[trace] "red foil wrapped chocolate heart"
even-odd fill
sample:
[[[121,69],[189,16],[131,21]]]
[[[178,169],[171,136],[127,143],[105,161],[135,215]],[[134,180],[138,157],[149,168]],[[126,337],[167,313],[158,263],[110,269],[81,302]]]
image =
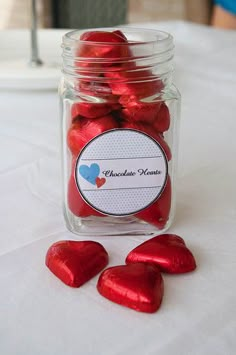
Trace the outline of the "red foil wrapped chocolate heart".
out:
[[[140,262],[144,263],[153,264],[157,265],[161,271],[168,273],[176,274],[185,273],[192,271],[196,268],[196,263],[194,257],[191,252],[186,246],[184,240],[180,237],[176,235],[172,234],[164,234],[153,238],[143,243],[131,251],[128,255],[126,259],[127,264]]]
[[[72,174],[69,180],[68,184],[67,201],[69,209],[75,216],[83,218],[85,217],[94,216],[103,216],[103,215],[94,209],[85,202],[80,193],[75,182],[74,171],[72,171]]]
[[[153,265],[149,265],[142,263],[134,263],[136,264],[125,265],[112,267],[104,270],[100,276],[97,284],[97,288],[100,294],[106,298],[116,303],[133,309],[137,311],[151,313],[156,312],[160,306],[163,296],[164,287],[162,277],[157,267]]]
[[[82,117],[77,119],[71,126],[68,132],[67,137],[67,144],[73,155],[77,156],[81,150],[91,139],[104,132],[111,129],[118,128],[119,126],[115,118],[111,115],[107,115],[93,120],[91,119],[87,119]]]
[[[163,229],[165,226],[169,218],[169,216],[171,205],[171,181],[169,176],[168,175],[166,184],[162,193],[158,199],[151,205],[142,211],[135,215],[138,218],[157,227],[159,229]]]
[[[119,101],[123,106],[123,108],[121,111],[121,117],[125,120],[129,121],[130,122],[141,122],[152,123],[156,119],[161,106],[161,102],[143,102],[134,96],[132,96],[128,99],[127,100],[127,96],[122,96]]]
[[[50,271],[68,286],[75,287],[79,287],[99,273],[108,263],[108,254],[102,245],[93,241],[61,241],[56,243],[55,243],[48,249],[45,262]]]
[[[162,103],[160,108],[155,119],[154,121],[153,119],[152,125],[156,131],[162,133],[168,130],[170,126],[170,115],[169,110],[166,104],[164,103]]]
[[[146,124],[142,122],[132,122],[124,121],[122,124],[122,128],[124,128],[135,129],[143,132],[147,134],[156,140],[160,145],[164,151],[168,160],[171,160],[172,156],[171,151],[167,143],[161,135],[162,134],[158,134],[154,129],[153,126]]]
[[[161,92],[163,85],[162,81],[158,78],[149,70],[137,67],[133,68],[130,70],[125,69],[124,71],[122,67],[115,67],[110,70],[105,72],[104,71],[104,76],[109,79],[108,83],[111,88],[113,94],[121,96],[126,95],[130,96],[131,95],[135,96],[139,98],[143,98],[151,96]]]
[[[114,95],[112,95],[112,91],[109,85],[101,80],[104,75],[104,70],[113,66],[114,65],[120,65],[121,60],[123,63],[124,58],[132,58],[132,54],[125,35],[121,31],[117,30],[112,32],[100,31],[89,31],[82,34],[80,38],[80,42],[76,52],[75,66],[78,68],[77,71],[81,76],[79,80],[75,84],[77,89],[84,94],[99,97],[110,102],[116,102],[118,98]]]
[[[73,123],[68,131],[67,136],[67,144],[69,148],[73,155],[77,156],[81,150],[85,145],[88,141],[87,137],[83,134],[83,128],[85,125],[87,121],[87,120],[81,117],[81,118],[78,119]]]
[[[75,117],[81,116],[92,119],[98,118],[106,115],[110,113],[113,109],[112,105],[105,104],[101,103],[97,104],[97,103],[84,102],[80,102],[78,103],[74,103],[72,106],[71,111],[71,115],[72,119],[77,118]]]
[[[106,67],[112,65],[114,60],[118,60],[123,57],[130,57],[130,51],[127,40],[125,36],[122,32],[118,31],[111,32],[101,31],[89,31],[83,33],[80,38],[81,43],[77,51],[77,57],[82,57],[89,58],[89,61],[83,61],[83,64],[80,62],[79,66],[99,67]],[[101,59],[99,58],[107,59],[107,62],[103,62],[100,64],[94,60],[92,61],[91,59]]]

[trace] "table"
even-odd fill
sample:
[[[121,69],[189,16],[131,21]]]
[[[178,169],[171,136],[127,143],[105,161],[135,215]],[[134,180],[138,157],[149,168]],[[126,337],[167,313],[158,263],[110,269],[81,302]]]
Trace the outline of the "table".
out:
[[[61,210],[61,190],[58,99],[56,91],[0,91],[0,194],[1,198],[0,211],[1,234],[0,239],[0,355],[72,355],[76,354],[111,355],[126,354],[147,355],[151,354],[172,355],[234,355],[236,346],[236,285],[235,281],[236,271],[236,166],[235,162],[236,144],[235,136],[236,128],[236,73],[235,69],[236,47],[236,32],[216,30],[208,27],[181,22],[148,23],[141,26],[163,29],[174,33],[176,48],[176,82],[182,94],[182,118],[181,125],[176,219],[169,231],[180,235],[184,238],[196,257],[198,268],[194,273],[178,276],[164,275],[165,291],[162,307],[157,313],[150,315],[136,312],[111,303],[96,292],[96,277],[79,289],[72,289],[65,286],[48,271],[44,264],[45,252],[54,241],[78,238],[66,230]],[[129,250],[145,240],[145,236],[92,238],[103,244],[110,254],[110,265],[122,264]]]

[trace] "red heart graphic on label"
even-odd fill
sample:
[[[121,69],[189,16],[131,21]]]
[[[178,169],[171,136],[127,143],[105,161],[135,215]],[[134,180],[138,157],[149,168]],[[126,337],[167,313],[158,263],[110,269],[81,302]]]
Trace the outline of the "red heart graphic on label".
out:
[[[145,263],[149,263],[157,265],[161,271],[168,273],[173,273],[177,274],[182,273],[186,273],[192,271],[196,268],[196,263],[194,257],[191,252],[186,246],[184,240],[180,237],[176,235],[172,234],[164,234],[153,238],[143,243],[131,251],[128,255],[126,259],[127,264],[140,262]]]
[[[142,263],[138,263],[134,264],[111,267],[103,271],[98,280],[97,288],[100,294],[106,298],[116,303],[133,309],[137,311],[151,313],[157,311],[160,306],[163,296],[163,280],[158,268],[154,265],[150,265]]]
[[[79,287],[100,272],[108,263],[108,254],[102,245],[93,241],[60,241],[53,244],[48,250],[45,261],[47,266],[54,275],[55,275],[63,282],[67,285],[73,287]]]
[[[97,177],[95,181],[98,188],[99,188],[105,184],[106,180],[105,178],[101,178]]]

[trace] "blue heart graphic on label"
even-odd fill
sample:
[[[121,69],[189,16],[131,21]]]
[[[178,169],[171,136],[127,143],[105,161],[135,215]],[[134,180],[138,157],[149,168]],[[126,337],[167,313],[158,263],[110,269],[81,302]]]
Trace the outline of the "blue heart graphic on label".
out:
[[[100,168],[98,164],[94,163],[93,165],[92,163],[90,167],[86,165],[81,165],[79,168],[79,172],[80,174],[85,180],[94,185],[96,185],[96,179],[99,175],[100,172]]]

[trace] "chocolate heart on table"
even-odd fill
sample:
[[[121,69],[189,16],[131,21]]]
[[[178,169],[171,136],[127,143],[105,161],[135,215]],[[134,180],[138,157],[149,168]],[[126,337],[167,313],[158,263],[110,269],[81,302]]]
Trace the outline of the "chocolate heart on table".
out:
[[[47,266],[54,275],[67,285],[73,287],[79,287],[100,272],[108,263],[108,254],[102,245],[93,241],[60,241],[53,244],[48,250],[45,261]]]
[[[155,265],[150,265],[142,263],[136,263],[134,264],[117,266],[109,268],[103,271],[99,278],[97,285],[97,289],[101,295],[110,300],[121,305],[131,308],[137,311],[151,313],[157,311],[160,306],[163,296],[163,291],[164,289],[162,277],[158,269]]]
[[[194,257],[191,252],[186,246],[184,240],[180,237],[176,235],[172,234],[164,234],[153,238],[143,243],[131,251],[128,255],[126,259],[127,264],[140,262],[144,263],[153,264],[157,265],[161,271],[168,273],[178,274],[182,273],[186,273],[192,271],[196,268],[196,263]]]
[[[171,204],[171,194],[172,196],[171,187],[171,181],[169,176],[168,175],[166,185],[159,198],[153,203],[148,207],[135,215],[138,218],[157,227],[159,229],[163,229],[168,221],[170,212]]]

